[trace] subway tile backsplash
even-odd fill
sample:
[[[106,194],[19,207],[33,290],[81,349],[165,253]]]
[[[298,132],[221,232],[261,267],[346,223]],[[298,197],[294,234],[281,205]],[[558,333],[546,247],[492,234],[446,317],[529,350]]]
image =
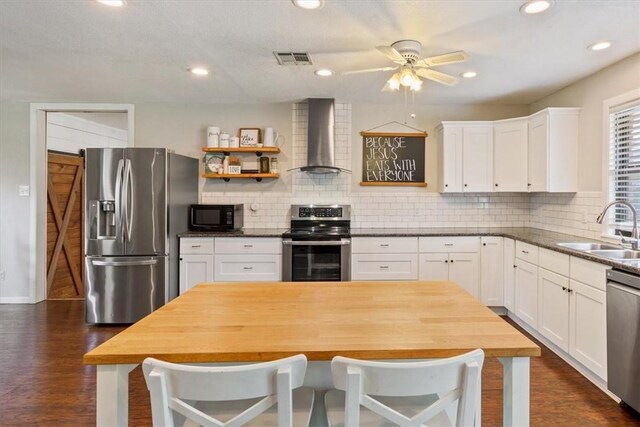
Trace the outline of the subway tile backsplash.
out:
[[[234,192],[202,191],[201,203],[245,203],[245,228],[285,228],[289,226],[290,204],[314,204],[335,203],[352,205],[352,227],[357,228],[370,227],[393,228],[440,227],[518,227],[528,226],[598,239],[600,235],[600,226],[595,223],[595,218],[600,210],[602,201],[600,192],[589,192],[565,194],[538,193],[534,194],[510,193],[441,194],[432,192],[408,193],[369,190],[365,192],[352,191],[352,177],[348,173],[316,175],[292,171],[289,191],[279,192],[240,191]],[[336,162],[339,167],[350,169],[352,154],[351,104],[336,103],[335,127],[336,145]],[[292,127],[293,151],[290,155],[296,167],[306,164],[307,124],[307,103],[292,104]],[[259,209],[253,213],[250,205],[258,205]],[[289,172],[281,171],[281,177]]]

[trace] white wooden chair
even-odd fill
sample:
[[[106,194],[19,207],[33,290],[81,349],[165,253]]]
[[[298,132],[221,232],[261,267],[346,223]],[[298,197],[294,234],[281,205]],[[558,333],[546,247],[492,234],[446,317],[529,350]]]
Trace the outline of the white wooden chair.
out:
[[[176,425],[196,425],[221,427],[254,426],[308,426],[314,398],[314,389],[302,388],[308,359],[303,354],[290,357],[270,362],[229,366],[199,366],[170,363],[151,358],[144,359],[143,367],[144,375],[151,398],[153,425],[157,427],[172,427]]]
[[[331,390],[324,395],[329,427],[384,426],[416,427],[421,426],[473,426],[480,395],[480,376],[485,354],[480,348],[473,351],[456,357],[418,362],[380,362],[351,359],[338,356],[333,359],[331,365],[334,384],[337,390]]]

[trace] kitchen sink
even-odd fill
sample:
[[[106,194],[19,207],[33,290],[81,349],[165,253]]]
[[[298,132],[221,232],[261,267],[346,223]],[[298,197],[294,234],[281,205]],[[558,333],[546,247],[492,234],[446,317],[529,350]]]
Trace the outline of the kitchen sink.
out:
[[[591,250],[586,252],[595,255],[613,259],[618,260],[631,260],[640,259],[640,251],[630,250],[621,250]]]
[[[616,250],[618,251],[622,249],[620,247],[607,244],[595,243],[558,243],[558,246],[565,247],[569,249],[572,249],[580,251],[587,251],[612,250]]]

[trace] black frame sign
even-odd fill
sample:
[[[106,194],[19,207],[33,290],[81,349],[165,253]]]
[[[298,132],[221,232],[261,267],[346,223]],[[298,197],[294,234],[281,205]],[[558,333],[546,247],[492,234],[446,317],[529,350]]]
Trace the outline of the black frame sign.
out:
[[[359,185],[366,186],[427,186],[425,179],[425,144],[426,132],[412,133],[389,133],[361,132],[363,140],[362,163],[362,181]]]

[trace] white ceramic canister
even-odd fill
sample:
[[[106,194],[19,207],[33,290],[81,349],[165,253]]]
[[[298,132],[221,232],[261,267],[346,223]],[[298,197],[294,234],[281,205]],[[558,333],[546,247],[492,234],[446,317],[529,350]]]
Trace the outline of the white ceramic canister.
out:
[[[239,137],[235,136],[233,136],[229,138],[229,147],[233,147],[235,148],[239,147]]]
[[[265,147],[275,147],[279,135],[272,127],[268,127],[266,128],[265,129],[264,136],[264,140],[263,142]]]
[[[219,142],[220,128],[215,126],[209,126],[207,129],[207,146],[210,147],[217,147],[219,146]]]
[[[219,146],[224,148],[229,147],[229,134],[225,133],[221,133],[219,137]]]

